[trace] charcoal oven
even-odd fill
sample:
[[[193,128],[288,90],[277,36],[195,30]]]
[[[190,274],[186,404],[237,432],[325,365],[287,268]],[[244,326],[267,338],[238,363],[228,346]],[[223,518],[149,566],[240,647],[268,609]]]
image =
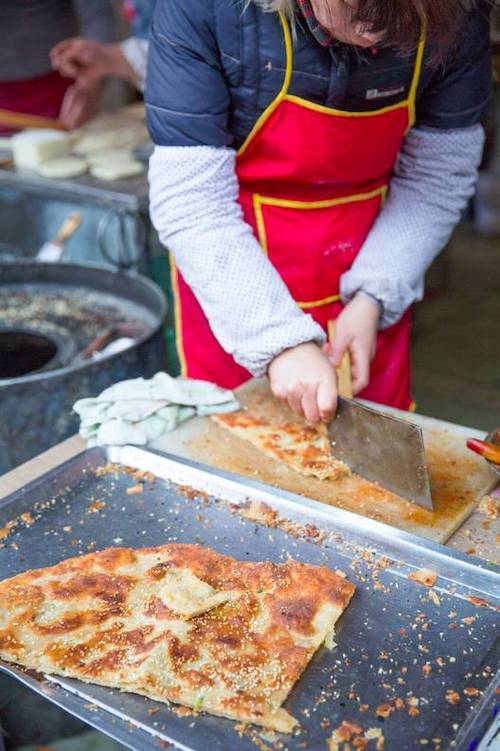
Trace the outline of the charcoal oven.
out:
[[[74,433],[79,426],[71,407],[78,398],[95,395],[114,382],[139,376],[150,377],[166,366],[164,329],[166,314],[165,298],[159,287],[141,275],[99,266],[71,264],[46,264],[29,261],[0,263],[0,475]],[[123,350],[107,356],[91,358],[87,348],[100,339],[110,340],[121,335],[130,340]]]

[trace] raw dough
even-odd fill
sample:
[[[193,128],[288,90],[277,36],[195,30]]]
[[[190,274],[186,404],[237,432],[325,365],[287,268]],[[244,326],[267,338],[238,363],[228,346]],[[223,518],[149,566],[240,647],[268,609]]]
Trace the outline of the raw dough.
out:
[[[130,159],[119,162],[113,161],[95,164],[91,165],[90,171],[93,176],[99,179],[107,181],[111,181],[133,177],[144,173],[144,164],[138,161]]]
[[[68,155],[70,148],[70,139],[68,134],[57,130],[45,129],[38,130],[27,130],[11,137],[11,144],[16,168],[36,170],[42,163]]]
[[[147,140],[148,134],[146,127],[139,125],[127,125],[123,127],[116,127],[112,129],[94,129],[89,126],[87,130],[81,132],[74,146],[73,151],[80,155],[88,155],[116,149],[130,149],[134,148]]]
[[[88,162],[92,165],[98,165],[111,163],[136,161],[131,151],[127,149],[108,149],[110,150],[99,151],[88,155],[87,158]]]
[[[63,158],[50,160],[40,165],[36,168],[36,172],[42,176],[47,178],[58,179],[64,179],[76,177],[85,174],[89,168],[86,160],[78,157],[68,156]]]

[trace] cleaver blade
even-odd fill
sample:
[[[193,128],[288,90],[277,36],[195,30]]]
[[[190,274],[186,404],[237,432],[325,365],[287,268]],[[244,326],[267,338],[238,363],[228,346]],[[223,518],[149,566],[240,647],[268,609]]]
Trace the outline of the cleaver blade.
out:
[[[354,400],[339,397],[337,415],[328,426],[328,433],[335,457],[343,461],[356,473],[369,480],[376,482],[385,488],[431,511],[433,510],[430,483],[424,446],[423,433],[421,427],[364,405]]]

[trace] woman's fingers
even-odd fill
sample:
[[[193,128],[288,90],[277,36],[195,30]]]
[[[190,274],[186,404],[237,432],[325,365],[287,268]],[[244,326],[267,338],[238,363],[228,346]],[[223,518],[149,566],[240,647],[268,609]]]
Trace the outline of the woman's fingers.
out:
[[[311,422],[319,422],[320,418],[320,412],[317,399],[318,385],[319,384],[313,383],[306,386],[302,395],[301,406],[302,413],[307,420]]]
[[[303,414],[302,407],[302,399],[305,388],[301,383],[293,383],[289,388],[287,392],[287,400],[290,407],[296,414],[301,415]]]
[[[321,419],[329,419],[334,413],[336,406],[336,373],[321,347],[314,343],[308,342],[284,351],[275,358],[270,365],[268,371],[272,393],[277,397],[287,402],[292,410],[312,422],[317,422]]]
[[[57,45],[51,50],[51,57],[52,65],[64,76],[72,78],[76,78],[81,66],[81,57],[87,41],[76,38],[66,40]]]
[[[319,384],[317,391],[317,405],[320,419],[325,422],[328,422],[333,419],[337,408],[337,400],[338,396],[337,385],[337,378],[335,373],[332,368],[332,372],[330,377],[325,377]]]
[[[334,342],[329,344],[329,351],[328,356],[332,365],[336,368],[340,367],[343,358],[349,346],[352,337],[348,331],[345,331],[339,320],[336,332]]]
[[[368,385],[370,378],[370,370],[371,354],[368,342],[364,343],[356,340],[352,343],[350,350],[352,373],[353,394],[357,394],[364,389]]]

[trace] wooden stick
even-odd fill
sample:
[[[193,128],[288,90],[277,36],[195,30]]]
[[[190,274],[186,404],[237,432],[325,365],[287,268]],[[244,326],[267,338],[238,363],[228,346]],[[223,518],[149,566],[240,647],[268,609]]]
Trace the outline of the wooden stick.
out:
[[[0,126],[22,129],[27,128],[42,129],[46,128],[64,131],[70,130],[58,120],[25,113],[15,112],[0,108]]]
[[[339,394],[345,398],[353,398],[351,367],[350,357],[348,352],[346,352],[343,358],[340,366],[337,370],[338,380]],[[335,321],[331,320],[328,324],[328,334],[330,343],[333,343],[335,335]]]
[[[113,340],[117,335],[117,327],[112,327],[102,334],[98,336],[88,344],[81,354],[83,359],[88,359],[95,353],[99,352]]]

